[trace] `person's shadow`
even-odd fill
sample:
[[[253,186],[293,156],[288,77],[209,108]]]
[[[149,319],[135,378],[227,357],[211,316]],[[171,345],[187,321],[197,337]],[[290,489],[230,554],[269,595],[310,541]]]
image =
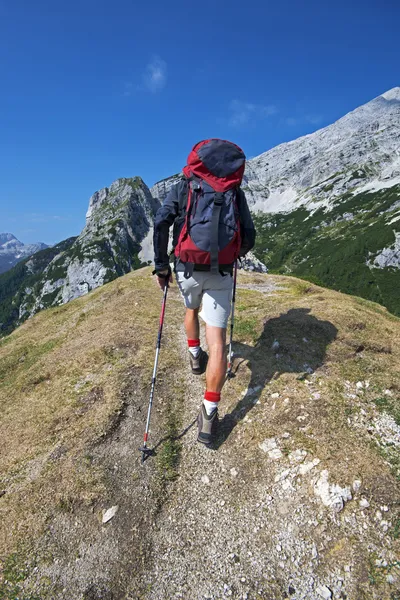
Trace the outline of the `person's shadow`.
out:
[[[232,344],[236,365],[235,374],[244,361],[248,361],[247,366],[251,371],[251,376],[246,393],[230,413],[226,414],[219,424],[217,436],[211,448],[216,450],[224,443],[238,422],[242,420],[253,407],[264,387],[272,378],[277,379],[283,373],[298,373],[302,379],[323,365],[327,346],[336,338],[337,330],[335,326],[328,321],[323,321],[310,314],[310,308],[298,308],[292,309],[276,318],[266,319],[264,329],[254,347],[236,341]]]

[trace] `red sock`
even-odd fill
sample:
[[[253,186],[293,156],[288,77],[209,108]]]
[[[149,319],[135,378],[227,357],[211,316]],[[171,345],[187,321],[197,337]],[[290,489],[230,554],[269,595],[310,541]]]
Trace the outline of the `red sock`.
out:
[[[191,353],[194,358],[198,357],[200,353],[200,340],[198,339],[188,339],[189,352]]]
[[[204,395],[204,399],[213,402],[220,402],[221,392],[219,392],[205,391]]]
[[[218,404],[220,400],[221,393],[219,392],[205,391],[204,396],[204,398],[203,402],[207,415],[211,415],[218,406]]]

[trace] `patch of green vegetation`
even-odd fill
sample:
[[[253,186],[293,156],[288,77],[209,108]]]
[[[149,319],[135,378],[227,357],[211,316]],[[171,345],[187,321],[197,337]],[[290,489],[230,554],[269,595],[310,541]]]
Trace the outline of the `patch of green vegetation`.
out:
[[[366,178],[367,174],[363,169],[358,169],[354,171],[353,171],[349,180]]]
[[[42,600],[39,596],[28,593],[24,593],[23,588],[23,584],[29,575],[31,570],[26,564],[26,557],[17,553],[13,553],[6,558],[3,564],[2,580],[0,583],[0,600]]]
[[[59,280],[65,279],[67,273],[67,269],[63,266],[54,266],[52,265],[50,269],[49,269],[47,273],[47,277],[51,282],[55,282]]]
[[[395,561],[391,563],[386,563],[379,566],[379,558],[380,558],[376,552],[372,552],[369,556],[369,567],[368,572],[369,581],[371,585],[375,585],[384,583],[388,574],[393,570],[399,570],[400,566],[400,561]],[[395,598],[392,595],[391,598]]]
[[[235,320],[235,335],[240,339],[244,341],[256,341],[258,337],[259,333],[258,328],[258,322],[256,318],[246,317],[239,314]]]
[[[385,412],[390,414],[394,419],[397,425],[400,425],[400,400],[393,397],[387,396],[383,396],[372,400],[378,408],[380,412]]]
[[[164,443],[158,455],[158,466],[164,479],[168,481],[174,480],[177,476],[177,467],[179,460],[181,448],[181,444],[175,440],[175,439],[171,433],[168,438]]]
[[[58,294],[59,290],[57,289],[52,292],[49,293],[42,296],[41,301],[42,306],[46,308],[52,306],[53,303]]]
[[[142,181],[141,177],[135,176],[137,177],[129,178],[123,178],[123,182],[124,180],[133,190],[140,189],[143,185],[143,179]]]
[[[175,479],[178,474],[178,466],[180,458],[182,444],[179,440],[179,428],[181,424],[181,407],[177,406],[176,402],[172,401],[168,407],[166,417],[166,435],[157,456],[157,465],[162,482],[166,483]],[[180,397],[178,392],[177,397]]]
[[[391,534],[394,539],[399,539],[400,537],[400,517],[398,517],[394,524],[392,529]]]
[[[335,202],[331,210],[321,208],[312,213],[303,206],[290,213],[266,214],[258,213],[254,218],[257,232],[255,255],[267,265],[271,273],[294,275],[320,285],[365,298],[384,305],[394,314],[400,316],[400,268],[376,268],[367,266],[381,249],[392,246],[395,240],[395,231],[400,231],[400,221],[388,226],[387,221],[391,214],[390,209],[400,198],[400,185],[395,187],[377,192],[354,195],[348,194]],[[350,213],[355,216],[350,220],[343,219],[344,213]]]
[[[383,447],[376,445],[376,449],[378,453],[385,459],[390,466],[391,471],[394,477],[400,482],[400,454],[396,446],[389,444]]]

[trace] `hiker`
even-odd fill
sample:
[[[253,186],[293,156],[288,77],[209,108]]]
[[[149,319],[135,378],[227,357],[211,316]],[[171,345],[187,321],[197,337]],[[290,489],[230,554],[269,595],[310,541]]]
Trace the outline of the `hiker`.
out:
[[[226,349],[226,329],[231,307],[233,280],[232,274],[236,258],[244,256],[255,244],[255,230],[244,193],[240,188],[245,166],[245,155],[239,147],[230,142],[217,139],[209,139],[196,144],[189,155],[182,180],[173,186],[156,215],[154,229],[155,273],[161,290],[172,281],[172,276],[168,253],[169,229],[173,224],[174,272],[186,309],[184,324],[186,332],[191,370],[198,376],[206,371],[206,388],[198,419],[198,441],[208,445],[212,442],[218,420],[218,405],[226,375],[227,364]],[[199,315],[206,324],[206,338],[210,357],[200,346]],[[202,311],[198,312],[202,301]]]

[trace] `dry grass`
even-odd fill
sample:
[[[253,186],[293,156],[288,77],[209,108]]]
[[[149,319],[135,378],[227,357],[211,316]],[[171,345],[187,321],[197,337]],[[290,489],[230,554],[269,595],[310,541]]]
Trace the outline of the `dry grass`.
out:
[[[121,391],[127,371],[138,373],[139,386],[147,384],[150,372],[149,349],[154,348],[155,336],[154,328],[160,309],[160,295],[145,272],[132,274],[67,305],[39,313],[0,344],[0,438],[2,442],[0,456],[0,490],[6,492],[1,499],[1,517],[0,556],[15,550],[20,540],[40,531],[51,509],[72,502],[91,502],[103,489],[102,477],[83,458],[91,444],[106,434],[122,407]]]
[[[251,441],[250,447],[266,438],[279,435],[285,431],[290,432],[293,448],[301,447],[323,460],[337,480],[348,482],[364,473],[364,478],[372,480],[375,473],[381,472],[387,486],[387,498],[394,500],[396,484],[391,475],[389,467],[373,445],[349,424],[347,416],[371,405],[389,389],[393,395],[388,409],[400,410],[399,382],[400,378],[400,319],[394,317],[379,305],[318,287],[292,278],[267,276],[284,288],[270,296],[255,291],[239,290],[237,302],[237,326],[235,330],[235,364],[238,368],[236,378],[231,381],[227,390],[229,408],[241,426],[246,415],[255,422],[252,427],[247,427],[243,443]],[[358,394],[356,399],[350,399],[346,393],[356,391],[356,382],[369,380],[369,388]],[[258,396],[262,404],[254,406],[254,395],[242,395],[244,389],[262,386]],[[254,275],[241,273],[241,283],[251,283]],[[279,349],[274,351],[271,346],[276,339],[279,343]],[[279,398],[273,399],[271,395],[278,392]]]
[[[65,306],[43,311],[0,342],[0,492],[6,492],[0,499],[0,557],[10,556],[39,537],[46,525],[58,511],[68,511],[80,504],[92,504],[104,493],[107,484],[101,466],[91,464],[90,448],[107,436],[124,408],[124,388],[130,380],[138,393],[145,392],[141,417],[143,421],[152,369],[161,299],[161,293],[150,279],[150,269],[142,269],[117,280]],[[286,451],[301,447],[320,458],[338,481],[348,483],[361,475],[370,491],[389,504],[396,498],[396,483],[385,460],[373,446],[349,425],[348,416],[373,403],[388,389],[392,392],[391,405],[399,411],[400,351],[400,321],[378,305],[286,277],[267,276],[282,287],[272,295],[243,288],[238,292],[235,334],[235,347],[237,375],[224,389],[225,407],[234,415],[235,423],[221,443],[231,446],[238,443],[235,433],[240,432],[240,445],[245,447],[249,458],[256,452],[258,442],[286,431],[291,434]],[[156,410],[167,439],[158,456],[158,465],[166,480],[175,478],[180,446],[172,441],[180,425],[180,406],[186,392],[185,380],[176,376],[180,352],[176,328],[181,323],[183,309],[175,285],[170,291],[163,345],[167,348],[160,363]],[[370,380],[370,388],[353,400],[346,396],[346,380],[354,387],[357,381]],[[257,285],[265,282],[265,276],[240,273],[240,283]],[[258,406],[243,390],[260,386]],[[251,428],[244,425],[246,415],[253,421]],[[279,341],[279,350],[271,350],[274,340]],[[306,413],[305,421],[297,420]]]

